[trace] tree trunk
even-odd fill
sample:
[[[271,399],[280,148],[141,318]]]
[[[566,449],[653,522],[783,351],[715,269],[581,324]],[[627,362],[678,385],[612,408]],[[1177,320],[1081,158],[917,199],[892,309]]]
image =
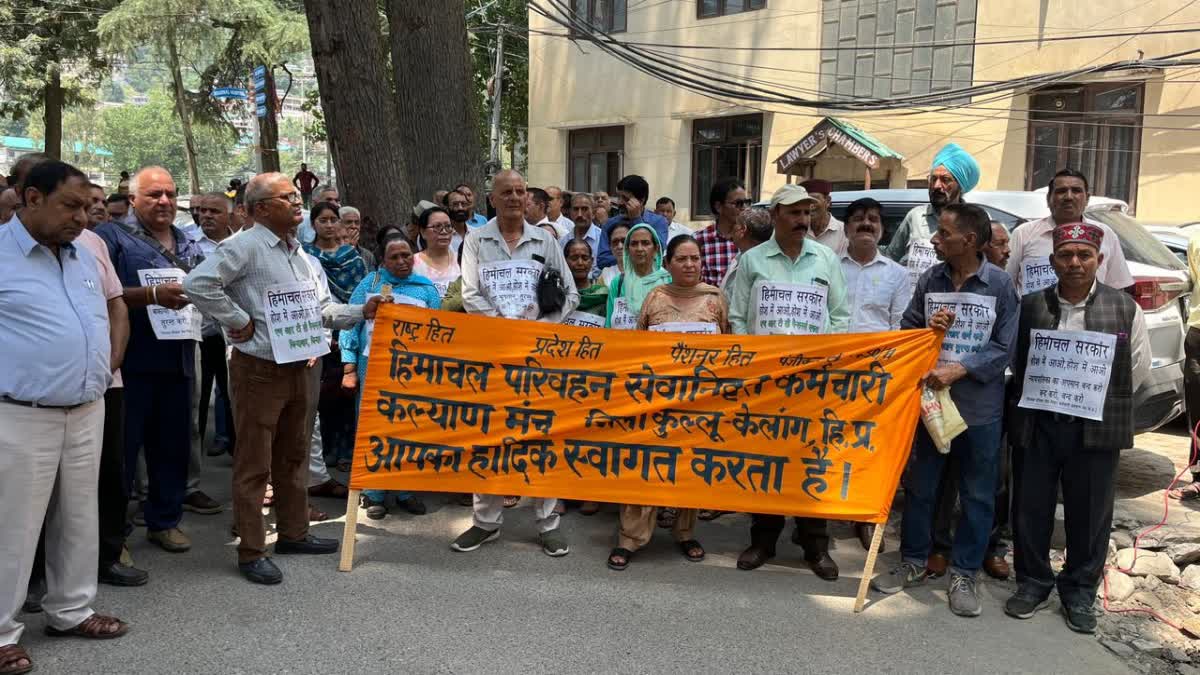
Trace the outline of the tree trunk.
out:
[[[265,84],[264,88],[267,116],[257,119],[259,126],[259,144],[262,172],[280,172],[280,159],[278,147],[278,135],[276,89],[275,80],[273,72],[274,65],[268,65],[266,69]]]
[[[185,146],[190,188],[190,194],[195,195],[201,193],[201,186],[198,169],[196,147],[189,111],[185,98],[185,91],[181,71],[181,66],[176,41],[176,34],[173,27],[168,29],[167,38],[169,66],[173,80],[173,85],[176,113],[180,120]]]
[[[51,71],[50,78],[44,89],[44,118],[45,136],[44,151],[50,158],[61,159],[62,137],[63,130],[62,123],[64,100],[64,92],[61,85],[61,74],[56,65]]]
[[[386,0],[399,127],[409,171],[417,197],[429,200],[436,189],[450,189],[463,181],[473,186],[477,194],[482,192],[483,155],[477,118],[476,91],[472,77],[471,51],[467,39],[464,0],[448,0],[436,3],[407,0]]]
[[[374,0],[305,0],[305,7],[325,123],[338,176],[338,185],[343,204],[353,205],[376,223],[404,225],[410,221],[413,196],[403,159],[391,83],[383,63],[383,48],[377,6]]]

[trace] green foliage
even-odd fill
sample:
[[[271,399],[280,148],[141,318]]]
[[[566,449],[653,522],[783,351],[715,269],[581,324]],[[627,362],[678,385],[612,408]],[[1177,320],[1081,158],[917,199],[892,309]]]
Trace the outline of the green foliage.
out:
[[[108,63],[100,54],[98,37],[95,31],[99,16],[115,5],[117,0],[76,0],[70,3],[59,0],[19,0],[15,2],[0,2],[0,91],[5,92],[0,107],[0,117],[17,118],[28,115],[35,109],[43,105],[45,89],[55,72],[60,75],[67,105],[90,102],[101,77],[108,70]]]
[[[182,132],[174,116],[173,102],[165,92],[151,92],[149,104],[143,105],[129,105],[105,108],[101,114],[97,144],[113,153],[108,165],[112,171],[132,170],[149,165],[162,165],[172,173],[180,190],[186,190],[187,164]],[[252,168],[248,154],[237,149],[235,135],[227,128],[199,124],[194,127],[198,152],[197,160],[203,189],[222,189],[231,177],[242,174]],[[64,123],[64,138],[75,138],[75,126]]]
[[[497,41],[497,26],[504,25],[509,31],[504,40],[504,75],[500,125],[503,139],[510,143],[523,139],[528,127],[528,67],[527,10],[525,0],[479,0],[467,0],[467,11],[469,16],[468,29],[471,33],[473,70],[478,96],[483,147],[488,149],[492,115],[492,100],[487,94],[487,83],[495,70],[495,53]]]

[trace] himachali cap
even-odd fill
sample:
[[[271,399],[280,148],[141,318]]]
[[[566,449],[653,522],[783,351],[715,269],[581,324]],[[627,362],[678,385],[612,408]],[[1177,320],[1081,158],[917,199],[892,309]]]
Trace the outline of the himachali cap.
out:
[[[427,200],[422,200],[412,208],[413,218],[419,218],[424,211],[439,205]]]
[[[770,209],[780,205],[788,205],[797,203],[803,201],[815,201],[815,199],[803,186],[796,184],[785,184],[778,189],[772,196],[770,202]]]
[[[815,193],[826,195],[830,195],[832,191],[832,182],[823,179],[813,178],[800,183],[810,194]]]
[[[1053,232],[1053,245],[1056,250],[1060,245],[1078,243],[1092,245],[1099,250],[1104,236],[1103,231],[1100,227],[1091,224],[1079,222],[1060,225]]]

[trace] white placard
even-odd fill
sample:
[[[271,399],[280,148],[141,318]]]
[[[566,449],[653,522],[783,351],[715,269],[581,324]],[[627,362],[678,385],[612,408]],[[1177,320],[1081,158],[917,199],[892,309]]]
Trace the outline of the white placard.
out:
[[[365,321],[363,336],[363,342],[361,346],[361,353],[364,357],[369,356],[375,322],[373,319]],[[392,293],[392,301],[398,304],[405,304],[423,308],[427,308],[426,303],[419,299],[410,296],[402,295],[394,291]],[[374,293],[367,296],[367,301],[380,295],[379,293]]]
[[[535,260],[509,260],[482,264],[479,268],[479,282],[482,293],[502,318],[534,320],[538,319],[537,285],[544,266]]]
[[[1020,407],[1064,414],[1102,422],[1105,398],[1110,379],[1116,344],[1116,335],[1089,331],[1067,331],[1031,329],[1029,348]]]
[[[323,356],[331,350],[323,327],[319,297],[315,281],[298,281],[270,286],[264,291],[266,322],[269,333],[275,362],[282,364]]]
[[[574,311],[563,320],[563,324],[576,326],[602,328],[604,327],[604,317],[581,311]]]
[[[622,330],[631,330],[637,328],[638,315],[630,311],[628,300],[627,298],[621,297],[614,300],[613,311],[611,319],[611,328]]]
[[[938,262],[935,250],[930,240],[915,240],[911,240],[907,258],[907,268],[909,273],[910,287],[915,288],[916,282],[923,273]]]
[[[710,322],[667,322],[651,326],[650,325],[649,330],[655,332],[693,334],[719,334],[719,330],[717,324]]]
[[[947,309],[955,314],[954,322],[947,331],[943,340],[938,365],[961,361],[970,355],[979,352],[990,339],[996,318],[996,297],[970,293],[927,293],[925,303],[926,322],[940,309]]]
[[[1058,277],[1047,257],[1035,258],[1024,258],[1021,263],[1021,275],[1022,283],[1021,292],[1022,296],[1039,291],[1054,285],[1058,282]]]
[[[753,284],[751,301],[755,319],[752,325],[756,335],[794,335],[819,334],[825,332],[828,288],[822,285],[811,285],[765,281],[761,280]]]
[[[177,311],[160,305],[152,304],[146,307],[151,326],[157,339],[162,340],[202,340],[202,314],[191,304]],[[165,269],[144,269],[138,271],[139,279],[142,286],[151,287],[167,283],[181,283],[186,275],[183,271],[177,268],[167,268]]]

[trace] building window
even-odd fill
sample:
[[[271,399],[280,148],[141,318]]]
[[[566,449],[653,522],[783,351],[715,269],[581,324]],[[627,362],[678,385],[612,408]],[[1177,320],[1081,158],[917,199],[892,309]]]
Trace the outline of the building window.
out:
[[[616,186],[621,177],[625,130],[623,126],[614,126],[573,130],[569,131],[568,181],[570,192],[589,192],[604,191],[611,194],[615,192]]]
[[[703,19],[740,13],[764,8],[767,0],[697,0],[697,8],[698,18]]]
[[[855,0],[822,0],[821,77],[819,86],[823,96],[849,96],[886,98],[897,95],[919,95],[972,85],[976,10],[976,0],[880,0],[874,3]],[[893,48],[892,45],[927,45],[931,46]]]
[[[571,5],[575,19],[582,21],[586,20],[592,29],[608,33],[624,32],[627,28],[627,0],[572,0]]]
[[[1087,176],[1092,194],[1120,199],[1134,206],[1137,186],[1144,88],[1142,84],[1117,84],[1064,87],[1038,91],[1030,95],[1026,187],[1031,190],[1046,187],[1055,173],[1064,168],[1076,169]]]
[[[712,185],[721,178],[736,177],[744,182],[750,199],[758,201],[762,175],[762,156],[763,114],[754,114],[739,116],[694,120],[693,125],[692,151],[693,159],[692,192],[692,218],[711,218],[712,214],[709,202],[709,195]]]

